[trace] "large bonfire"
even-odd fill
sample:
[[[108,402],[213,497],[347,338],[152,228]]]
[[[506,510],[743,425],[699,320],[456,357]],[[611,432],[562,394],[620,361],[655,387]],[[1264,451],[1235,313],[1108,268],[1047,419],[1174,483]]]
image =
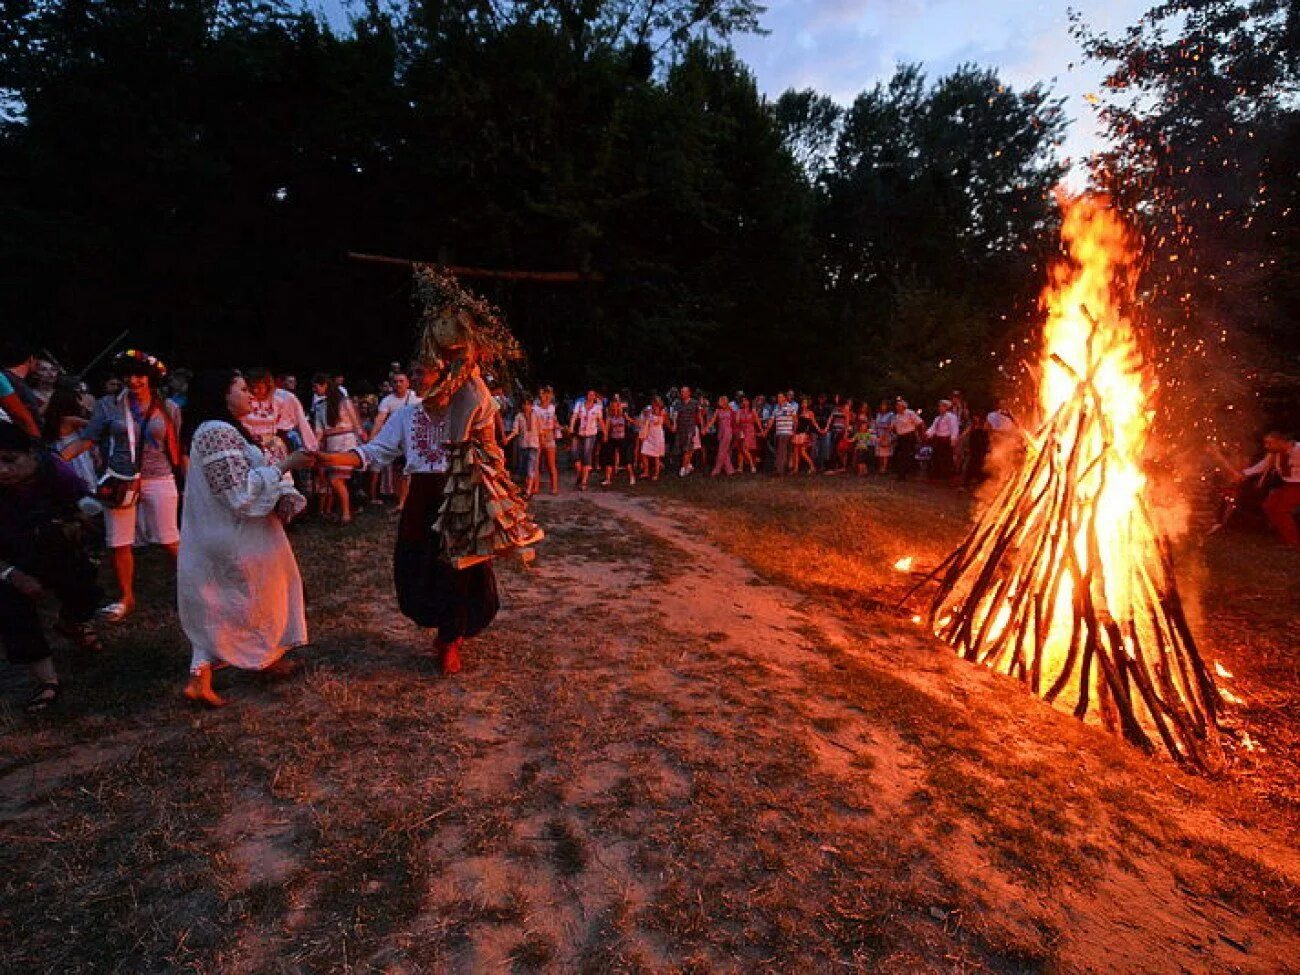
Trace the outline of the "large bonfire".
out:
[[[1156,384],[1131,318],[1137,250],[1125,227],[1103,199],[1086,197],[1064,201],[1063,237],[1069,256],[1055,267],[1044,295],[1045,319],[1039,383],[1040,421],[1018,470],[1010,476],[967,538],[940,567],[941,581],[930,608],[929,625],[965,658],[1025,681],[1036,695],[1070,706],[1078,718],[1099,722],[1147,750],[1161,743],[1176,760],[1201,770],[1217,767],[1222,761],[1217,724],[1218,692],[1198,652],[1176,587],[1170,541],[1159,527],[1153,507],[1160,504],[1143,469]]]

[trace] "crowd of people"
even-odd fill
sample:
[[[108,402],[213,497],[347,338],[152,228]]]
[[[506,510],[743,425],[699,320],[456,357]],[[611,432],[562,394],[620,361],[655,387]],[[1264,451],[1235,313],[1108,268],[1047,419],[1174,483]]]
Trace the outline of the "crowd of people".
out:
[[[521,354],[494,308],[462,289],[453,277],[431,268],[421,271],[422,330],[416,365],[394,375],[382,401],[349,395],[343,376],[314,375],[309,396],[299,399],[292,376],[273,376],[264,368],[170,372],[159,358],[134,348],[119,353],[97,396],[79,377],[65,375],[53,358],[9,340],[0,345],[0,642],[9,661],[27,667],[36,684],[25,710],[41,712],[57,703],[63,691],[42,617],[46,602],[58,604],[58,630],[85,653],[103,649],[96,625],[123,621],[136,610],[135,549],[160,545],[175,568],[179,623],[192,648],[185,697],[214,707],[225,703],[213,686],[213,672],[224,666],[274,672],[292,668],[285,654],[309,641],[302,581],[286,528],[314,502],[321,516],[350,522],[354,490],[375,499],[388,479],[403,515],[398,525],[394,574],[400,611],[431,633],[443,673],[459,672],[461,646],[491,623],[499,606],[492,560],[516,552],[526,557],[543,537],[505,467],[498,408],[483,379],[483,369]],[[108,602],[101,587],[100,555],[106,549],[118,597]]]
[[[653,394],[636,403],[628,393],[603,394],[594,389],[570,403],[558,403],[551,387],[543,385],[535,398],[527,393],[514,397],[495,389],[517,469],[529,495],[539,492],[544,474],[551,493],[560,492],[559,459],[567,454],[574,470],[574,489],[587,491],[593,474],[601,475],[598,486],[610,486],[621,473],[633,485],[640,479],[653,482],[676,469],[676,476],[732,476],[763,471],[779,476],[802,474],[891,474],[901,480],[920,474],[945,484],[975,485],[984,479],[994,437],[1015,432],[1014,418],[996,401],[989,412],[972,411],[959,391],[938,402],[934,418],[928,422],[901,397],[881,400],[878,407],[841,395],[797,395],[793,390],[749,396],[742,391],[712,397],[683,386],[664,396]]]
[[[495,552],[528,547],[541,537],[520,504],[545,489],[559,495],[565,470],[574,490],[696,476],[883,475],[969,488],[984,480],[997,445],[1021,442],[1014,417],[999,403],[974,411],[958,390],[938,402],[929,420],[899,396],[871,404],[836,395],[699,394],[687,386],[635,400],[627,392],[558,398],[548,385],[533,394],[492,385],[471,354],[454,368],[437,355],[404,367],[395,361],[377,385],[319,372],[302,391],[295,376],[258,367],[192,375],[137,349],[122,352],[96,394],[47,356],[9,342],[0,368],[0,638],[10,661],[28,666],[37,684],[26,709],[39,712],[59,700],[60,684],[37,606],[47,594],[59,602],[59,631],[89,653],[101,648],[96,624],[122,621],[136,611],[135,548],[159,545],[177,568],[180,621],[193,650],[186,696],[214,706],[222,703],[211,682],[215,666],[280,669],[287,651],[308,641],[302,586],[285,526],[306,513],[347,525],[358,505],[391,502],[402,515],[395,558],[399,603],[406,616],[438,632],[438,655],[447,673],[458,671],[460,644],[489,623],[498,605],[489,561]],[[1256,485],[1269,478],[1263,508],[1285,544],[1297,545],[1294,515],[1300,507],[1300,446],[1276,432],[1265,439],[1266,458],[1240,474]],[[485,486],[492,504],[446,505],[444,496]],[[118,594],[106,602],[97,565],[105,550]],[[493,510],[491,522],[456,523],[468,508]],[[432,528],[444,538],[436,552],[429,549]]]

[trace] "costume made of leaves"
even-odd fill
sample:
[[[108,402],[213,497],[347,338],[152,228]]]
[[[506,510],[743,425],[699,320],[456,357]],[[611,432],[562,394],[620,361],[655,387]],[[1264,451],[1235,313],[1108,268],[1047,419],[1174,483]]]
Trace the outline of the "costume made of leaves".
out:
[[[545,536],[529,515],[526,505],[506,468],[504,454],[495,439],[494,404],[480,373],[483,366],[497,369],[523,357],[522,350],[495,307],[465,290],[449,271],[428,265],[415,265],[415,300],[420,308],[420,330],[416,360],[439,370],[439,377],[428,396],[447,408],[451,453],[447,485],[433,530],[442,536],[447,558],[459,568],[537,544]]]

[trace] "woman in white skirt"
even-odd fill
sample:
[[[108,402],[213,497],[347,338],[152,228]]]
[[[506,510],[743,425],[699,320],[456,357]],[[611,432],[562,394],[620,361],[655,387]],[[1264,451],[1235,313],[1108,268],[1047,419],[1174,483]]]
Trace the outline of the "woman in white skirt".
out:
[[[225,704],[212,687],[212,666],[219,662],[245,669],[260,670],[276,667],[287,650],[307,642],[302,580],[283,525],[305,508],[305,499],[295,490],[288,472],[309,467],[312,460],[299,450],[271,464],[240,422],[253,405],[245,380],[232,370],[201,374],[192,386],[189,407],[190,468],[181,525],[178,567],[178,606],[181,625],[193,648],[190,675],[183,694],[190,699],[215,707]]]
[[[182,467],[178,433],[181,421],[179,409],[162,397],[158,389],[167,371],[161,360],[139,350],[130,349],[116,356],[114,371],[124,384],[124,391],[98,400],[83,431],[59,451],[62,458],[70,462],[96,445],[105,461],[106,485],[135,483],[130,503],[115,505],[106,489],[104,510],[106,543],[121,599],[101,609],[100,618],[116,623],[134,611],[136,600],[134,586],[134,546],[161,545],[174,560],[180,535],[177,524],[178,491],[174,473]]]

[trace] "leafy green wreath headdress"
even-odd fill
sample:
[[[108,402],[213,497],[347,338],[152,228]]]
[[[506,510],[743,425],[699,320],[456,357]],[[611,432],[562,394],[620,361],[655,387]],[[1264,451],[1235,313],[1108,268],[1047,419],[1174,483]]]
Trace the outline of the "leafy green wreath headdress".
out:
[[[498,368],[524,357],[523,350],[504,322],[501,312],[487,301],[468,292],[447,268],[417,263],[414,267],[415,283],[414,301],[420,307],[420,329],[416,352],[417,360],[426,363],[444,363],[469,357],[464,353],[472,352],[475,361],[486,366]]]

